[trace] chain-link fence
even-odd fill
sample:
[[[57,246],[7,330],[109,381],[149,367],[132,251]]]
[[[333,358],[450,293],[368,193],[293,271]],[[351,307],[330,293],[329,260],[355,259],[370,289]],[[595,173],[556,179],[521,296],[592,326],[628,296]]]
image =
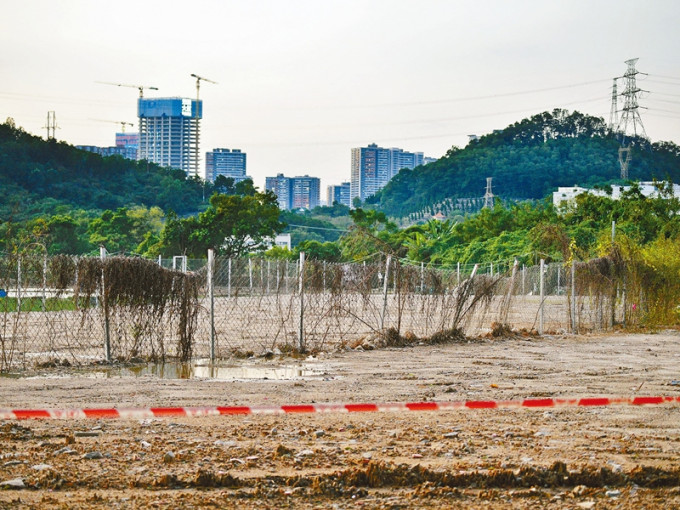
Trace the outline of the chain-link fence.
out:
[[[192,260],[181,257],[152,261],[139,258],[112,257],[22,256],[0,257],[0,369],[5,370],[44,364],[76,365],[121,359],[222,358],[294,351],[330,350],[389,334],[412,340],[431,338],[446,331],[459,330],[468,335],[484,334],[498,326],[540,332],[578,332],[608,328],[625,321],[625,279],[604,263],[544,264],[528,267],[516,264],[457,265],[454,269],[437,269],[387,257],[368,263],[330,263],[301,259],[296,262],[256,258]]]

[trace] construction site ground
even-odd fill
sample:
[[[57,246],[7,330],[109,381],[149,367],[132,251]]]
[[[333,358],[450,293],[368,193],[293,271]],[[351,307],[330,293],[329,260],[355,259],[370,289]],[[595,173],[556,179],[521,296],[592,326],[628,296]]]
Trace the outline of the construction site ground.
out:
[[[339,508],[592,508],[597,509],[680,508],[680,404],[665,405],[466,410],[431,412],[331,413],[148,419],[54,420],[0,421],[0,508]],[[300,366],[300,377],[255,379],[168,378],[96,366],[86,370],[66,366],[0,378],[0,409],[287,405],[291,404],[495,400],[558,397],[680,396],[680,332],[667,331],[582,336],[573,335],[471,339],[454,343],[368,350],[355,348],[301,360],[274,356],[232,362],[255,369]]]

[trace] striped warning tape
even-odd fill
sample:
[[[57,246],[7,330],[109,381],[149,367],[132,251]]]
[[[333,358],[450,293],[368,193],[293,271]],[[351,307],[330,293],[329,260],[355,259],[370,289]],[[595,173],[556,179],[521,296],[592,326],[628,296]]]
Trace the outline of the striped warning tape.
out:
[[[269,406],[239,406],[125,408],[41,409],[0,409],[0,420],[37,419],[49,419],[120,418],[139,419],[165,417],[267,414],[326,413],[431,411],[445,411],[465,409],[539,408],[608,406],[613,405],[652,405],[680,403],[680,396],[644,396],[627,398],[551,398],[495,401],[495,400],[435,402],[341,404],[320,404]]]

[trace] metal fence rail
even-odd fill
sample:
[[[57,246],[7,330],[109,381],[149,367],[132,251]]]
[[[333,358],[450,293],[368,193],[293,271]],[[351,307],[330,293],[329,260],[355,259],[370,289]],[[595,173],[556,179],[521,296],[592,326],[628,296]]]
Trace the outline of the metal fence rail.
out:
[[[227,259],[210,255],[207,260],[161,259],[154,261],[118,257],[97,259],[80,257],[8,256],[0,259],[0,371],[45,364],[86,364],[102,360],[161,359],[172,357],[225,358],[295,350],[331,350],[365,341],[390,330],[408,338],[423,338],[453,328],[461,328],[469,336],[488,332],[498,325],[543,332],[577,332],[609,328],[624,320],[625,290],[583,265],[551,264],[527,267],[518,265],[461,265],[444,271],[387,257],[372,263],[330,263],[301,259],[295,262],[257,258]]]

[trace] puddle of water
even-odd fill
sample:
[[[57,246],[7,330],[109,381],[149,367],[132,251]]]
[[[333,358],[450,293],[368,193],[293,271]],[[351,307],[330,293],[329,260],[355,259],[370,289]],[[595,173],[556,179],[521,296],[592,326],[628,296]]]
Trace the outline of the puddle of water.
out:
[[[144,377],[149,376],[161,379],[207,379],[223,381],[254,380],[290,380],[321,379],[328,376],[323,367],[313,364],[264,366],[260,365],[236,365],[224,366],[211,364],[207,362],[198,362],[194,364],[184,363],[170,363],[124,366],[101,367],[86,369],[73,369],[62,371],[57,371],[38,375],[17,373],[11,374],[2,374],[1,377],[33,379],[78,378],[91,378],[104,379],[124,377]]]

